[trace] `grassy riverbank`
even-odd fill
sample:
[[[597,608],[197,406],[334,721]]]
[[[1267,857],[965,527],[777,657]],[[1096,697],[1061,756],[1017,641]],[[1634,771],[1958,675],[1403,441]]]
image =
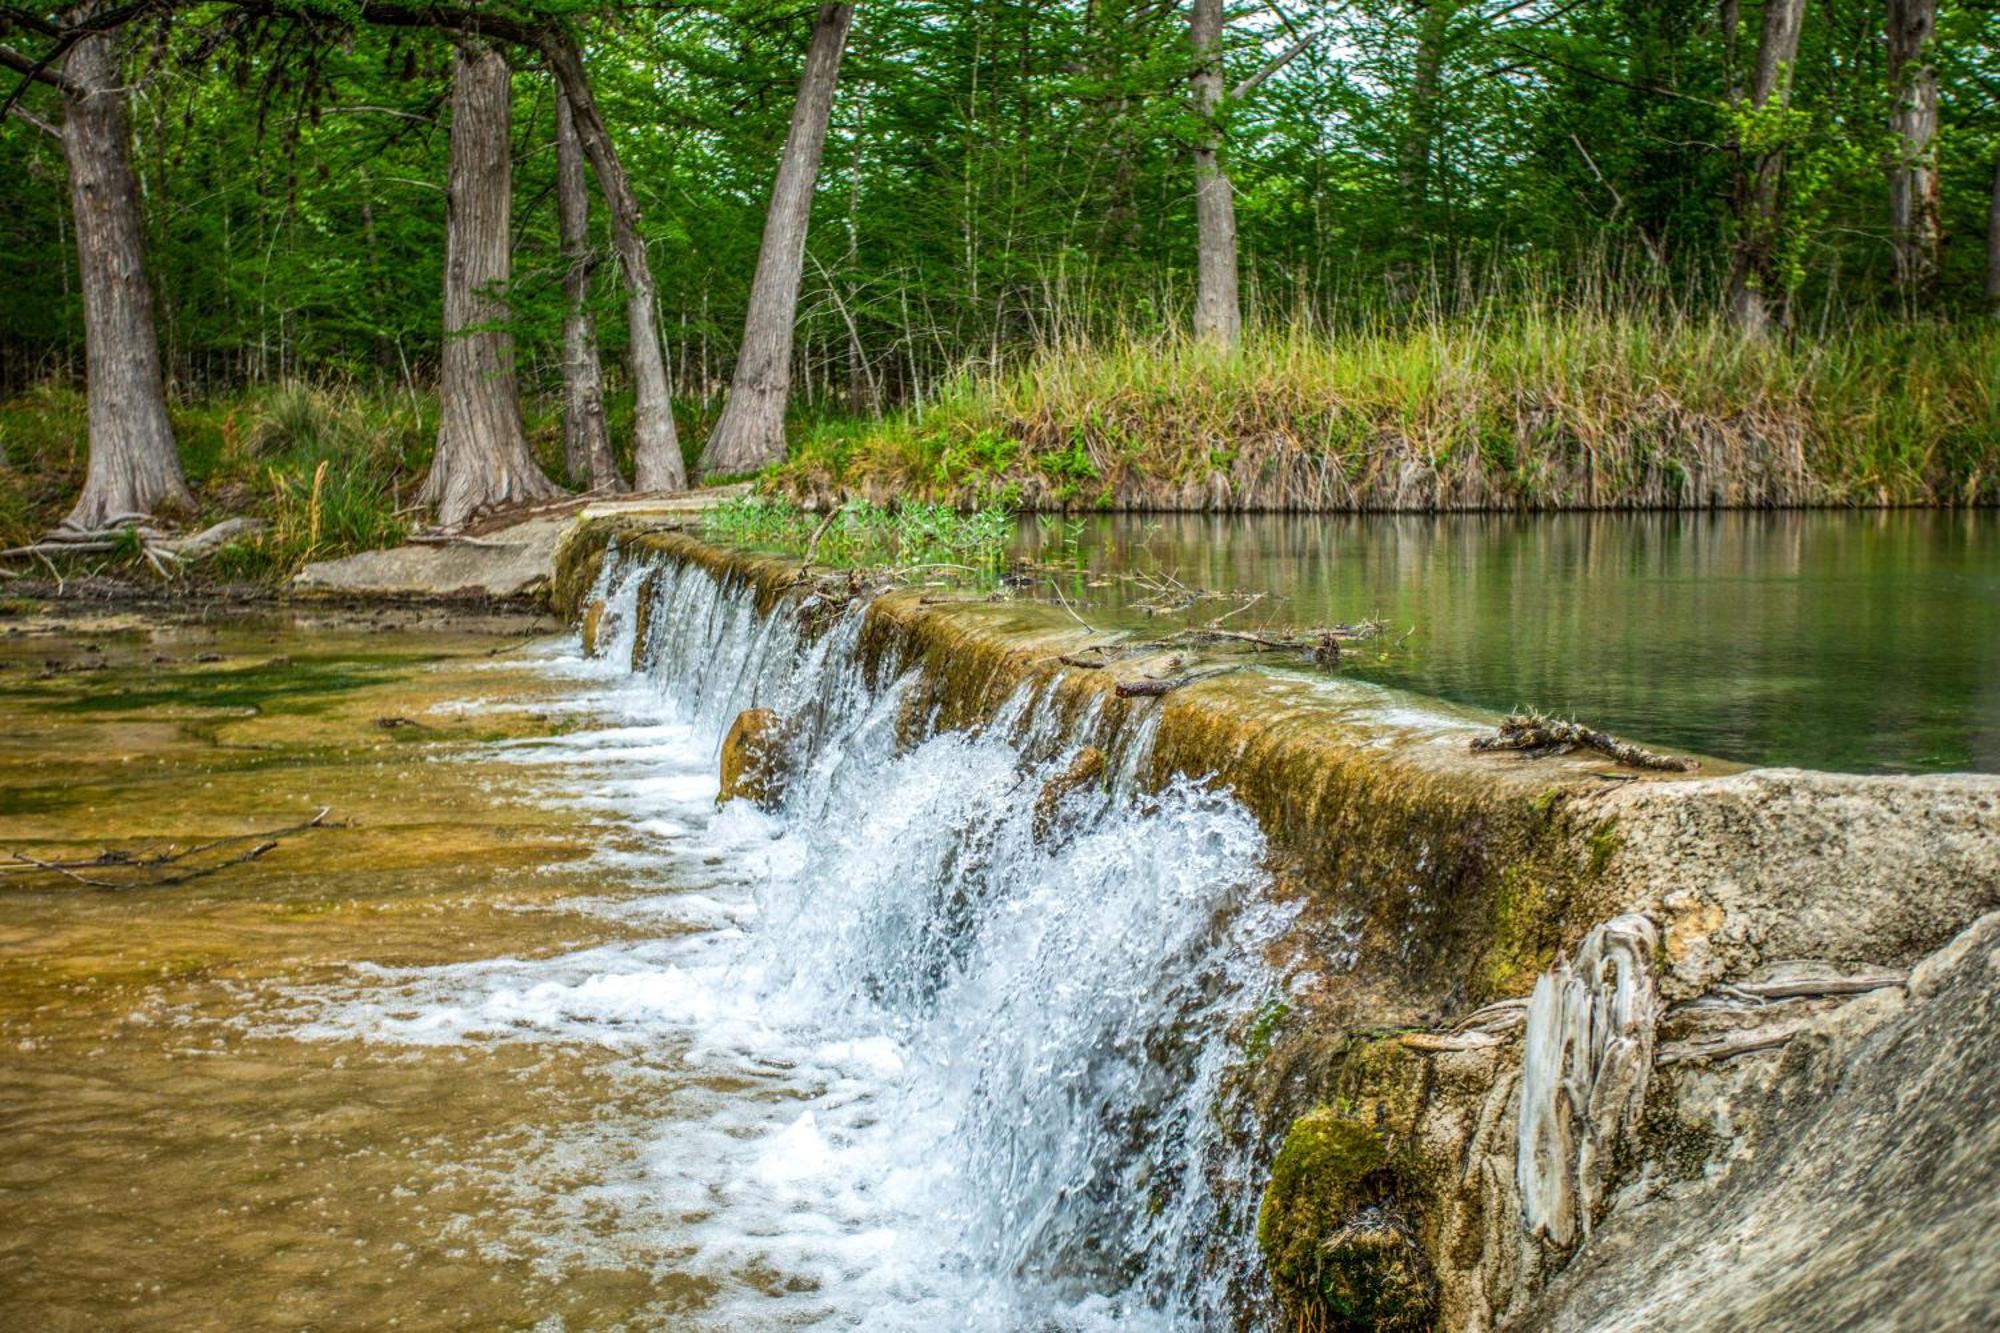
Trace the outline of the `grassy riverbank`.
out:
[[[436,435],[435,400],[367,395],[351,389],[284,384],[175,405],[171,411],[182,462],[204,522],[242,514],[260,518],[268,525],[259,536],[224,547],[202,570],[217,580],[278,581],[310,560],[395,544],[407,534],[411,514],[404,511],[423,479]],[[82,486],[87,432],[84,399],[79,388],[50,382],[0,403],[0,442],[6,461],[0,472],[0,540],[10,547],[29,541],[61,519]]]
[[[875,423],[824,425],[806,432],[773,480],[799,497],[846,488],[878,498],[901,494],[973,507],[1408,509],[1964,504],[2000,501],[2000,330],[1985,326],[1879,325],[1789,342],[1747,343],[1718,322],[1533,309],[1490,319],[1326,335],[1299,330],[1256,335],[1233,357],[1170,338],[1048,352],[1011,374],[959,380],[924,406]]]
[[[1530,305],[1499,317],[1322,334],[1298,329],[1257,334],[1234,356],[1168,337],[1048,351],[999,376],[962,376],[917,405],[878,420],[796,417],[791,458],[765,475],[765,489],[796,500],[841,492],[980,515],[1019,509],[1106,508],[1299,510],[1974,504],[2000,503],[2000,327],[1875,324],[1787,342],[1747,343],[1718,323]],[[206,521],[243,513],[266,520],[264,533],[225,549],[202,568],[211,580],[279,583],[307,562],[403,541],[436,437],[433,397],[284,383],[176,404],[172,412],[185,468]],[[84,400],[76,387],[51,382],[0,403],[0,543],[21,544],[62,518],[83,480]],[[970,539],[929,509],[842,524],[829,541],[934,553]],[[552,399],[524,401],[531,446],[552,476],[561,470],[560,407]],[[758,530],[806,523],[794,510],[741,511],[725,520]],[[685,409],[684,444],[694,453],[714,412]],[[629,440],[629,398],[612,399],[613,439]]]
[[[197,502],[200,524],[243,515],[265,521],[261,534],[228,545],[198,569],[211,582],[281,584],[307,562],[399,544],[425,516],[414,504],[430,466],[438,428],[435,395],[372,390],[343,383],[288,382],[172,401],[170,412],[184,470]],[[82,386],[55,379],[0,401],[0,548],[26,544],[62,520],[83,486],[88,422]],[[563,474],[561,408],[557,399],[523,395],[522,406],[530,447],[549,476]],[[607,395],[606,406],[613,438],[630,444],[632,401],[628,393]],[[708,408],[679,404],[683,441],[700,439],[714,415]],[[135,554],[97,562],[147,573]]]

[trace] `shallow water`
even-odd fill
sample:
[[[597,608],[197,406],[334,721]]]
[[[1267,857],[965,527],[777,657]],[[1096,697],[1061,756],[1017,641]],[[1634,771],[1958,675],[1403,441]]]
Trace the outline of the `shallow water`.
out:
[[[812,645],[696,572],[660,590],[650,674],[629,673],[638,571],[613,571],[608,657],[583,661],[572,638],[402,623],[103,624],[0,638],[0,849],[52,860],[286,826],[330,805],[330,825],[283,838],[266,856],[192,881],[98,888],[38,871],[0,877],[0,1323],[23,1327],[1057,1327],[1231,1325],[1248,1268],[1245,1206],[1217,1212],[1251,1175],[1214,1115],[1238,1024],[1271,985],[1258,958],[1284,914],[1262,900],[1261,835],[1226,796],[1176,788],[1145,804],[1085,792],[1065,805],[1053,842],[1033,830],[1033,793],[1089,739],[1135,769],[1151,737],[1054,727],[1024,697],[988,732],[898,743],[905,677],[863,670],[850,621]],[[819,719],[799,751],[810,764],[775,814],[714,804],[720,730],[752,701]]]
[[[1193,625],[1229,611],[1229,628],[1384,620],[1399,648],[1380,661],[1366,651],[1350,655],[1343,672],[1494,711],[1528,707],[1573,716],[1650,743],[1752,764],[1784,764],[1844,771],[2000,771],[2000,514],[1893,511],[1630,515],[1108,516],[1024,522],[1017,549],[1042,561],[1075,569],[1065,590],[1096,619],[1157,628],[1134,608],[1157,590],[1119,575],[1172,576],[1191,589],[1268,594],[1260,603],[1211,599],[1164,621]]]

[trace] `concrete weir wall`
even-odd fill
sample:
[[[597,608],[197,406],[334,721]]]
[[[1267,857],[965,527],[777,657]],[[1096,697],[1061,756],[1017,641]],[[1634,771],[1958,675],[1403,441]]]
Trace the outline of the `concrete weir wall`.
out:
[[[1467,742],[1493,719],[1305,673],[1233,672],[1154,698],[1116,698],[1115,684],[1149,669],[1145,660],[1090,671],[1061,663],[1091,636],[1064,608],[943,599],[893,590],[868,603],[864,642],[923,666],[923,712],[948,727],[978,725],[1026,678],[1050,683],[1043,707],[1102,710],[1117,725],[1157,714],[1153,779],[1184,775],[1225,783],[1264,825],[1280,890],[1302,905],[1278,963],[1288,999],[1257,1017],[1232,1094],[1271,1164],[1254,1212],[1271,1291],[1245,1297],[1252,1317],[1325,1328],[1658,1327],[1666,1286],[1647,1254],[1681,1247],[1704,1281],[1672,1298],[1673,1326],[1723,1328],[1795,1315],[1803,1324],[1846,1270],[1816,1272],[1814,1236],[1840,1224],[1844,1244],[1876,1234],[1871,1254],[1893,1283],[1870,1282],[1871,1308],[2000,1315],[1992,1151],[1975,1170],[1932,1139],[2000,1135],[1994,1038],[1965,1028],[1994,1009],[2000,900],[2000,777],[1868,777],[1705,764],[1703,775],[1632,774],[1600,758],[1475,753]],[[559,546],[553,592],[558,612],[587,621],[589,592],[610,544],[754,585],[762,609],[804,592],[796,563],[734,553],[660,526],[615,518],[580,521]],[[1907,1192],[1860,1209],[1851,1180],[1805,1184],[1809,1156],[1843,1118]],[[1920,1067],[1934,1096],[1902,1113],[1916,1146],[1856,1110]]]

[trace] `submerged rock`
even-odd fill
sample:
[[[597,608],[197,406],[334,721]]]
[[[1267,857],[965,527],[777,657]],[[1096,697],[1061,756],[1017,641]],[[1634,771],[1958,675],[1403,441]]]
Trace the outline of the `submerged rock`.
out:
[[[788,773],[785,721],[774,710],[753,707],[739,714],[726,735],[721,748],[719,805],[740,797],[768,809],[781,797]]]

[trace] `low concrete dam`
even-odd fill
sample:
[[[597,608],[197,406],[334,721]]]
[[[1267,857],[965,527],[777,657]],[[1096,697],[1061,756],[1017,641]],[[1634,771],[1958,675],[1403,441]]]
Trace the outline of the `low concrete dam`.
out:
[[[1244,671],[1153,691],[1181,663],[1081,661],[1091,631],[1065,608],[885,591],[642,524],[597,519],[573,530],[560,553],[555,596],[593,658],[646,684],[694,754],[722,757],[722,813],[752,881],[743,915],[690,939],[671,973],[754,1060],[795,1065],[797,1109],[780,1137],[674,1139],[708,1204],[703,1231],[756,1249],[772,1290],[733,1316],[907,1327],[1512,1328],[1975,1327],[2000,1319],[1996,1008],[2000,975],[2000,777],[1869,777],[1703,763],[1699,773],[1631,772],[1587,753],[1539,758],[1472,750],[1492,719],[1338,679]]]

